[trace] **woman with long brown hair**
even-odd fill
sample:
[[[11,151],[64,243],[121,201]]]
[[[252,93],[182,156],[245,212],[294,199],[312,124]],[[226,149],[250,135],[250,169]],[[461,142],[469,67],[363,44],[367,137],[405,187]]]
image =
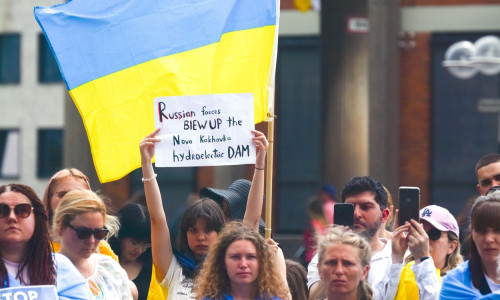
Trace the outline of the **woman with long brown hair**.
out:
[[[52,253],[47,219],[48,215],[42,203],[34,191],[28,186],[21,184],[9,184],[0,187],[0,253],[1,257],[0,264],[0,289],[11,287],[45,285],[55,285],[59,299],[88,299],[89,295],[83,278],[70,261],[62,255]],[[50,294],[43,296],[51,298]]]
[[[500,299],[500,280],[497,273],[498,264],[497,260],[500,253],[500,191],[495,191],[484,196],[478,197],[472,208],[471,215],[471,240],[470,259],[449,272],[446,278],[444,278],[439,299]]]

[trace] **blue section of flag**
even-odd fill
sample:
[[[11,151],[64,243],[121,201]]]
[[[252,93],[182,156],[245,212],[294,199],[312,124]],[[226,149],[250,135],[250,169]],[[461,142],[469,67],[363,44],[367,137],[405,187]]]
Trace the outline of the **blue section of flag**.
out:
[[[68,89],[72,89],[95,79],[157,58],[183,52],[218,42],[222,34],[230,32],[276,24],[276,1],[241,0],[73,0],[66,3],[47,8],[35,7],[34,12],[36,19],[47,37],[55,55]]]

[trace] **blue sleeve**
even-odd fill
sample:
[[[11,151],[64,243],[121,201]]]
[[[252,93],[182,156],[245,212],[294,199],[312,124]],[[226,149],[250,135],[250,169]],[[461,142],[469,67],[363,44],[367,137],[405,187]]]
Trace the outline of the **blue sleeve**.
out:
[[[56,286],[59,298],[59,299],[63,300],[82,299],[90,300],[90,292],[85,280],[81,274],[71,262],[68,258],[63,255],[55,253],[55,258],[57,277],[56,282]]]
[[[477,289],[473,288],[467,261],[448,273],[444,279],[442,285],[440,295],[440,300],[487,300],[500,299],[500,295],[496,294],[481,295]]]

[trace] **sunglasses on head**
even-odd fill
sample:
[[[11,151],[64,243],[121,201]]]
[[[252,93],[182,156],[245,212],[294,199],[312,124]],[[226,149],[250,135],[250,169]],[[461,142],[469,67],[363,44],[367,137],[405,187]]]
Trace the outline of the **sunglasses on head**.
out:
[[[20,218],[26,218],[30,216],[31,212],[33,209],[32,205],[27,203],[21,203],[23,204],[18,204],[14,206],[10,206],[6,204],[0,204],[0,218],[4,218],[9,216],[11,212],[12,208],[13,209],[16,216]]]
[[[439,230],[434,228],[427,232],[427,234],[429,238],[429,240],[435,241],[440,239],[441,237],[441,233],[443,233]]]
[[[72,225],[68,223],[68,227],[75,231],[76,235],[79,239],[84,240],[90,238],[91,235],[94,235],[94,239],[101,240],[105,238],[109,232],[109,230],[104,227],[105,228],[100,228],[92,230],[88,228],[83,227],[81,228],[76,228],[72,226]]]

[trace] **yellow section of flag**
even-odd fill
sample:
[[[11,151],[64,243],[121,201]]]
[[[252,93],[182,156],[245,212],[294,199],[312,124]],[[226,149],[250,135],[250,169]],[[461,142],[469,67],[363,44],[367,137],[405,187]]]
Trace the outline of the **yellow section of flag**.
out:
[[[269,79],[274,69],[272,58],[275,36],[275,25],[224,33],[219,42],[188,51],[159,58],[101,77],[70,90],[71,95],[80,112],[88,135],[94,162],[100,181],[107,182],[119,179],[140,166],[139,142],[147,134],[154,130],[153,100],[157,97],[187,95],[219,94],[228,93],[254,93],[254,120],[258,123],[267,119],[270,90]],[[114,128],[110,130],[102,128]]]

